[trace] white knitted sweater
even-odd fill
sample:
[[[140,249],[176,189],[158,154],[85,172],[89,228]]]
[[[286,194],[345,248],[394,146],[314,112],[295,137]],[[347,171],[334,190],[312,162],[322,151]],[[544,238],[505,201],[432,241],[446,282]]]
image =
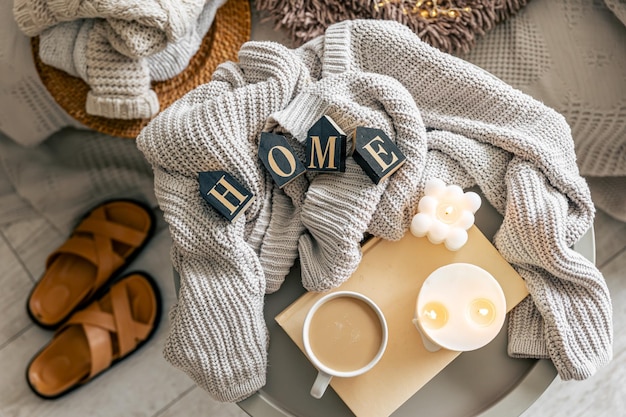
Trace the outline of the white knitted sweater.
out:
[[[599,269],[570,248],[592,225],[594,210],[586,182],[579,175],[569,128],[561,115],[472,65],[429,47],[407,28],[393,21],[347,21],[331,26],[324,35],[293,51],[271,42],[248,42],[240,51],[239,62],[220,65],[210,83],[196,88],[154,119],[139,136],[136,143],[154,168],[156,194],[173,236],[173,264],[182,277],[178,306],[171,312],[172,326],[165,347],[165,359],[186,372],[218,401],[238,401],[265,384],[267,333],[262,313],[264,292],[277,289],[296,256],[301,256],[304,287],[319,291],[341,284],[357,266],[361,256],[357,244],[365,231],[387,239],[398,239],[407,231],[427,179],[436,177],[463,187],[478,185],[491,204],[505,217],[495,237],[495,246],[526,280],[530,295],[509,316],[509,352],[513,356],[551,358],[563,379],[585,379],[612,358],[612,313],[609,293]],[[306,174],[279,191],[256,156],[260,131],[270,128],[285,134],[299,153],[308,128],[323,114],[329,114],[349,135],[358,124],[384,129],[407,157],[407,162],[389,179],[375,186],[349,157],[345,174]],[[257,196],[245,215],[231,224],[208,207],[198,192],[198,171],[226,170]]]

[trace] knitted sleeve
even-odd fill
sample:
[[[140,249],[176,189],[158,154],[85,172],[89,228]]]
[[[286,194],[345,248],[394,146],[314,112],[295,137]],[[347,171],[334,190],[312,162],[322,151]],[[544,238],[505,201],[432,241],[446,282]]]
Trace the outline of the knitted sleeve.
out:
[[[273,112],[284,107],[305,75],[304,67],[289,50],[277,44],[260,44],[250,42],[241,49],[239,64],[227,63],[220,66],[214,74],[211,82],[197,88],[174,103],[151,122],[138,137],[137,145],[154,168],[156,196],[169,226],[173,241],[172,256],[174,266],[182,278],[178,303],[171,313],[171,327],[165,346],[164,355],[169,362],[184,371],[216,400],[232,402],[245,398],[265,384],[268,336],[263,315],[264,296],[267,288],[266,277],[259,254],[272,214],[270,185],[257,156],[258,137],[267,117]],[[200,196],[197,176],[199,171],[226,170],[257,197],[242,217],[230,223],[210,207]]]
[[[135,2],[129,7],[117,1],[65,1],[15,0],[13,10],[15,20],[22,31],[29,36],[36,36],[65,22],[92,21],[85,52],[86,68],[84,79],[90,87],[85,108],[88,114],[118,119],[152,118],[159,110],[159,102],[155,92],[151,88],[150,70],[145,58],[163,50],[170,44],[181,40],[195,28],[206,0],[192,0],[175,4],[161,0],[144,0]]]
[[[106,36],[108,23],[104,21],[96,21],[89,33],[86,51],[86,66],[87,82],[90,87],[86,101],[86,110],[88,114],[121,119],[149,118],[155,115],[159,109],[158,95],[151,89],[150,73],[146,59],[140,58],[132,58],[120,53],[113,48]]]
[[[345,48],[345,54],[326,51],[333,58],[332,65],[336,67],[338,56],[345,68],[385,74],[396,78],[410,91],[427,127],[436,131],[451,132],[459,142],[445,150],[483,188],[497,188],[499,184],[506,184],[506,202],[503,208],[504,221],[495,238],[495,245],[503,255],[525,278],[538,314],[512,314],[509,348],[517,356],[541,357],[550,356],[563,379],[582,379],[591,375],[612,357],[612,311],[608,289],[602,275],[593,264],[572,250],[571,246],[592,226],[594,208],[586,182],[579,174],[569,127],[561,115],[475,66],[430,47],[404,26],[392,22],[372,21],[341,22],[327,30],[326,38],[345,41],[327,42],[328,48]],[[510,154],[504,168],[487,176],[478,172],[482,168],[465,161],[479,142]],[[414,200],[407,198],[400,210],[415,214]],[[494,201],[496,207],[502,207],[502,202]],[[539,333],[544,340],[534,340]]]

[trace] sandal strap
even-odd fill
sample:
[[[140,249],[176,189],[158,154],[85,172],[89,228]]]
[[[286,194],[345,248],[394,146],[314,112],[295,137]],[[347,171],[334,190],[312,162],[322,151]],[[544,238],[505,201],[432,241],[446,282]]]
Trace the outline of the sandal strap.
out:
[[[90,353],[90,371],[87,380],[110,367],[113,360],[113,346],[111,342],[111,331],[106,322],[110,314],[100,311],[98,303],[92,303],[89,307],[76,313],[65,323],[60,327],[56,334],[59,334],[68,327],[77,325],[82,327],[84,333],[87,341]]]
[[[87,309],[76,312],[64,325],[76,324],[80,324],[96,326],[106,330],[112,333],[116,333],[116,323],[112,314],[97,310]],[[138,341],[145,339],[151,330],[151,326],[140,322],[133,321],[129,328],[132,329],[132,333]]]
[[[89,217],[81,222],[76,228],[75,231],[90,233],[104,236],[112,240],[116,241],[135,247],[140,246],[145,239],[145,232],[136,230],[118,223],[112,222],[105,219],[100,219]]]
[[[93,242],[91,238],[77,236],[73,236],[68,239],[58,248],[47,257],[46,264],[46,268],[50,267],[57,257],[63,254],[71,254],[80,257],[97,266],[98,258]]]
[[[90,295],[103,285],[110,277],[112,273],[124,264],[125,260],[116,253],[113,249],[113,241],[120,242],[136,248],[145,240],[145,233],[108,220],[107,215],[106,207],[102,206],[94,209],[75,229],[78,232],[91,233],[98,254],[97,273],[96,281],[89,295]]]
[[[59,332],[70,326],[77,325],[82,326],[86,336],[91,356],[90,378],[111,366],[112,359],[123,357],[136,348],[137,344],[146,339],[152,329],[150,325],[135,321],[132,317],[131,308],[126,285],[118,283],[111,287],[109,294],[111,298],[112,313],[102,311],[99,302],[95,301],[86,308],[73,314],[69,320],[60,327]],[[112,337],[115,337],[118,351],[114,358]]]
[[[46,267],[49,268],[57,257],[62,254],[69,254],[83,258],[95,266],[97,272],[94,284],[86,297],[90,297],[97,290],[110,278],[113,273],[125,263],[125,259],[113,250],[113,242],[120,242],[136,249],[145,241],[146,233],[115,222],[108,221],[106,207],[99,207],[94,210],[76,226],[72,235],[64,244],[48,256]],[[90,236],[80,235],[89,234]]]
[[[73,236],[68,239],[58,248],[48,256],[46,263],[46,268],[50,268],[55,259],[64,254],[70,254],[85,259],[96,267],[97,272],[96,279],[88,296],[100,288],[105,281],[110,277],[112,273],[124,264],[124,259],[113,250],[110,239],[99,235],[94,235],[93,237]]]
[[[89,378],[93,377],[111,366],[113,355],[110,333],[105,329],[95,326],[83,326],[83,331],[85,332],[90,350],[90,354],[91,364]]]
[[[94,234],[92,243],[98,256],[97,271],[95,282],[90,293],[94,292],[99,288],[110,278],[114,271],[115,271],[124,264],[124,259],[117,254],[113,249],[112,241],[104,235]]]
[[[134,349],[137,343],[133,324],[134,321],[131,314],[131,308],[125,284],[110,288],[111,300],[114,314],[113,317],[117,331],[117,335],[118,347],[120,351],[120,355],[123,356],[128,352]]]
[[[116,330],[114,321],[112,315],[95,309],[90,308],[76,312],[64,325],[86,325],[98,327],[108,332],[115,333]]]

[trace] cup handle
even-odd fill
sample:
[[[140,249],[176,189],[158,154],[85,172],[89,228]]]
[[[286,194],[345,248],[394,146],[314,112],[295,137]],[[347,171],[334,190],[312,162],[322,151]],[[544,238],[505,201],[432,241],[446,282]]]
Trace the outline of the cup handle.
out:
[[[330,382],[332,376],[322,371],[319,371],[310,392],[310,395],[319,400],[323,395]]]

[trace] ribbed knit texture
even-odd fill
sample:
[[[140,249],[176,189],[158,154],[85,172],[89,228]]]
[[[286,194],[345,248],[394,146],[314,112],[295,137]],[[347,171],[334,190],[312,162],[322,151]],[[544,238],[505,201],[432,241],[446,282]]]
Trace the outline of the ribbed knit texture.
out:
[[[393,240],[406,233],[427,179],[436,178],[465,187],[478,185],[489,201],[505,218],[495,238],[495,246],[525,279],[531,295],[510,315],[509,352],[518,357],[550,357],[563,379],[585,379],[612,358],[612,313],[609,293],[600,271],[590,262],[570,248],[592,225],[594,210],[586,182],[579,176],[570,130],[561,115],[474,66],[428,46],[407,28],[393,21],[347,21],[331,26],[323,37],[292,51],[272,43],[250,42],[242,47],[239,64],[229,63],[218,68],[213,81],[189,93],[152,121],[136,140],[139,148],[154,167],[157,197],[172,231],[175,268],[181,273],[181,292],[165,351],[166,359],[189,374],[216,399],[230,401],[250,394],[263,382],[266,360],[262,318],[262,297],[269,281],[267,271],[277,271],[295,258],[295,248],[285,244],[281,256],[262,252],[273,220],[292,226],[291,243],[299,232],[298,250],[302,261],[303,284],[311,289],[326,289],[338,285],[354,271],[360,259],[359,243],[365,232]],[[348,135],[359,124],[382,128],[407,156],[407,162],[388,179],[375,186],[349,157],[345,174],[309,174],[299,177],[296,192],[274,204],[275,196],[281,196],[256,156],[259,135],[265,127],[286,133],[299,153],[307,131],[322,113],[331,116]],[[258,197],[254,205],[237,222],[230,224],[205,204],[198,192],[197,171],[225,169]],[[272,276],[272,291],[282,280]],[[246,393],[233,387],[250,387]]]
[[[156,95],[151,89],[151,73],[146,58],[162,51],[170,44],[180,43],[161,57],[168,58],[177,52],[182,53],[178,65],[171,65],[171,59],[164,60],[162,69],[155,67],[154,76],[159,78],[183,69],[197,49],[201,39],[208,29],[214,10],[199,20],[207,0],[193,0],[182,2],[172,2],[164,0],[143,0],[126,3],[117,1],[33,0],[15,0],[13,11],[14,17],[21,30],[28,36],[36,36],[47,30],[43,47],[53,45],[56,37],[85,35],[84,31],[76,32],[75,27],[54,30],[57,25],[79,21],[82,25],[86,20],[95,22],[89,29],[87,43],[74,42],[73,38],[61,39],[60,43],[68,46],[63,48],[55,47],[56,51],[66,53],[67,58],[84,58],[86,71],[80,72],[81,65],[72,59],[64,60],[54,56],[49,62],[61,65],[61,69],[68,69],[67,73],[84,75],[87,83],[91,88],[88,95],[86,109],[88,114],[119,119],[152,118],[159,110],[159,103]],[[43,57],[50,56],[51,52],[43,51]],[[74,51],[75,46],[85,50]],[[204,30],[203,34],[199,35],[199,29]],[[202,28],[197,24],[200,20]]]

